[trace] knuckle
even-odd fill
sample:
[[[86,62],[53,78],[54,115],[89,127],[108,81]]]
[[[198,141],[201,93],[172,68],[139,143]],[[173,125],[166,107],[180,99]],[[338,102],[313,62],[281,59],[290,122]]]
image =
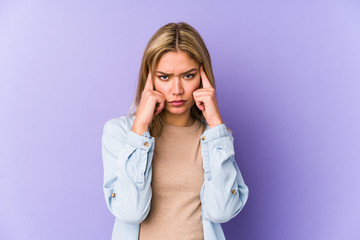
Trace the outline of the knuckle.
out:
[[[141,94],[145,97],[148,97],[146,98],[152,97],[152,95],[150,91],[148,90],[145,91]]]

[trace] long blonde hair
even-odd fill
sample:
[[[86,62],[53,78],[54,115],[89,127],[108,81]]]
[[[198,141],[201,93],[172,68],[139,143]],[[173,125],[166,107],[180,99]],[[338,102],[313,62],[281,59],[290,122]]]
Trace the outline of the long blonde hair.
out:
[[[166,53],[170,51],[182,51],[186,53],[200,65],[203,65],[206,74],[212,86],[215,88],[215,83],[212,68],[210,55],[203,40],[198,32],[190,25],[184,22],[178,23],[169,23],[160,28],[150,39],[144,51],[139,72],[139,77],[135,100],[134,101],[130,110],[135,106],[137,107],[132,115],[136,115],[148,74],[150,68],[153,73],[161,57]],[[162,112],[159,114],[154,116],[149,128],[150,134],[155,137],[160,136],[163,128],[164,123],[162,119]],[[191,109],[191,113],[194,118],[199,120],[204,124],[205,119],[201,111],[197,107],[195,102]]]

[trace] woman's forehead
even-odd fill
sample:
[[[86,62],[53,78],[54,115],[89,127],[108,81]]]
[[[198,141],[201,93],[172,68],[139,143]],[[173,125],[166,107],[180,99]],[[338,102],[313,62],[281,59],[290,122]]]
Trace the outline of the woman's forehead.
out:
[[[186,53],[182,51],[173,51],[165,53],[162,57],[161,57],[157,66],[156,71],[160,71],[166,73],[172,73],[176,74],[179,73],[183,73],[195,68],[199,67],[198,63],[193,59]]]

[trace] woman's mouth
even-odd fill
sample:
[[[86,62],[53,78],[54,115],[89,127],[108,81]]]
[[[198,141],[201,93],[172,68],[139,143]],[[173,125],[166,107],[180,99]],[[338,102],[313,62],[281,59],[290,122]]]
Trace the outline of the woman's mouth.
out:
[[[184,104],[185,104],[186,101],[184,100],[177,100],[175,101],[168,102],[172,105],[175,106],[180,106]]]

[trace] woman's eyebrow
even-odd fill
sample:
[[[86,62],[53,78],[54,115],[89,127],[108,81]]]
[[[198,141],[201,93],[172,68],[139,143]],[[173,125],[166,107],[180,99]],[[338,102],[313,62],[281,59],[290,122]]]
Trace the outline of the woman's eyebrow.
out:
[[[183,75],[193,72],[193,71],[197,71],[199,69],[196,68],[192,68],[194,69],[191,69],[181,74],[182,75]],[[159,71],[156,71],[156,73],[159,73],[165,75],[172,75],[174,74],[170,74]]]

